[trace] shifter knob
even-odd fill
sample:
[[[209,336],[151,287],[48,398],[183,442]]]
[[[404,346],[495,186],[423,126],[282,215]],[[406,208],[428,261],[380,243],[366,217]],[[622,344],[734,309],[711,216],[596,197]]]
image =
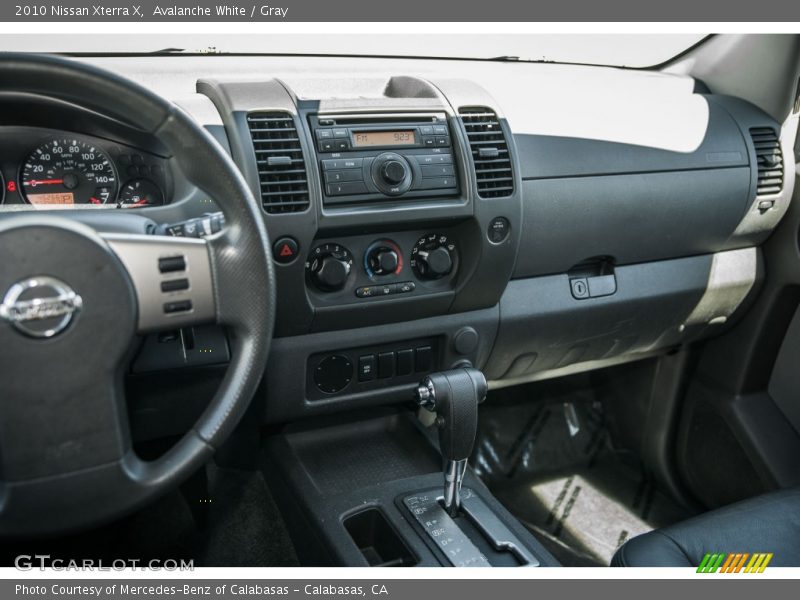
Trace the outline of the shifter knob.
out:
[[[478,404],[484,400],[488,390],[486,379],[481,371],[471,368],[462,368],[433,374],[423,380],[417,390],[417,400],[419,405],[437,413],[440,449],[443,457],[446,461],[445,472],[445,505],[452,517],[457,513],[460,505],[459,493],[468,458],[472,452],[477,430]]]

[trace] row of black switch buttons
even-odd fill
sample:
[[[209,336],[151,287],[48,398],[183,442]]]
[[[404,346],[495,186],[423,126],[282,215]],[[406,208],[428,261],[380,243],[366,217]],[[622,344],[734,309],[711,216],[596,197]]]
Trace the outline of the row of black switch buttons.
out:
[[[413,292],[416,286],[414,282],[408,281],[410,282],[404,282],[360,287],[356,289],[356,296],[360,298],[366,298]]]
[[[382,379],[398,376],[407,376],[415,372],[422,373],[430,371],[432,367],[432,349],[429,345],[413,349],[405,349],[394,352],[384,352],[377,355],[372,354],[359,357],[358,368],[358,378],[359,382],[371,381],[377,378]]]
[[[450,138],[447,136],[430,136],[428,137],[422,137],[422,145],[425,147],[450,147]]]
[[[318,140],[318,147],[320,152],[337,152],[350,149],[350,144],[348,139],[333,139],[329,140]]]

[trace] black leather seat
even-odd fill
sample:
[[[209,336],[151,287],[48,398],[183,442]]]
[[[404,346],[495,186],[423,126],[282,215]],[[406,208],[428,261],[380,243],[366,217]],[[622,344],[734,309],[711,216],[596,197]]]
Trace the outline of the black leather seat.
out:
[[[635,537],[623,545],[616,553],[611,562],[611,566],[636,567],[667,566],[698,566],[706,553],[761,552],[774,554],[769,566],[800,566],[800,487],[764,495],[709,512],[680,523]]]

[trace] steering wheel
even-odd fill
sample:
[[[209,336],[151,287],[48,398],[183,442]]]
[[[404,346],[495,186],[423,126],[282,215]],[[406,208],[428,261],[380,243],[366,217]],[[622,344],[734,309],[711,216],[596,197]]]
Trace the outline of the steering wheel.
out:
[[[72,530],[109,521],[131,511],[180,483],[207,461],[235,427],[251,401],[264,370],[272,336],[276,301],[269,241],[260,207],[231,159],[202,127],[177,107],[135,83],[94,67],[58,57],[0,53],[0,94],[22,94],[55,98],[133,125],[155,136],[167,147],[189,180],[214,199],[225,215],[226,227],[204,240],[133,234],[104,234],[64,216],[13,214],[0,220],[0,536],[27,536]],[[214,322],[228,328],[232,358],[218,392],[190,431],[157,461],[143,461],[133,451],[124,398],[123,376],[138,334]],[[162,282],[177,278],[189,279],[187,291],[162,292]]]

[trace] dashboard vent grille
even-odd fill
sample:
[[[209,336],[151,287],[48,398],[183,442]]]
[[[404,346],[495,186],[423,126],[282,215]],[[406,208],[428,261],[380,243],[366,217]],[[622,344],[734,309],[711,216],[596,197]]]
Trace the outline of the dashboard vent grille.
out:
[[[510,196],[514,190],[514,183],[511,159],[507,142],[496,114],[490,109],[483,107],[461,107],[459,114],[465,129],[470,147],[476,174],[478,195],[483,198],[498,198]]]
[[[267,213],[274,214],[300,212],[309,208],[309,187],[303,154],[297,129],[292,114],[285,112],[260,112],[248,114],[247,120],[253,143],[258,171],[262,204]]]
[[[776,194],[782,190],[783,182],[783,157],[779,139],[774,129],[768,127],[750,128],[750,135],[753,141],[756,153],[758,174],[757,187],[757,197]]]

